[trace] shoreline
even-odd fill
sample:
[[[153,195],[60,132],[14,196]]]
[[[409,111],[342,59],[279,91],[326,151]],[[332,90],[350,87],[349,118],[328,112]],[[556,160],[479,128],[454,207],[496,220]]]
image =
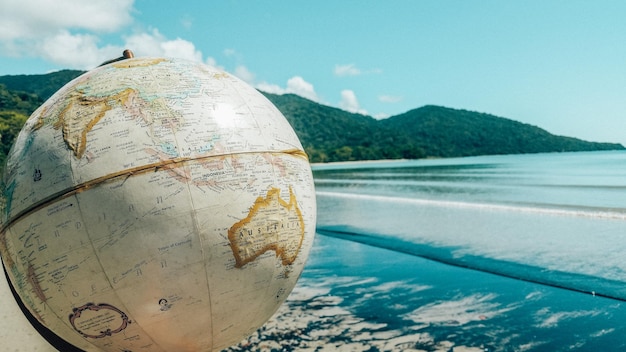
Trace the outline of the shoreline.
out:
[[[626,152],[626,149],[616,149],[614,150],[602,150],[580,151],[543,152],[531,153],[503,154],[496,154],[474,155],[465,156],[443,157],[428,157],[417,159],[407,159],[403,158],[399,159],[389,159],[367,160],[342,161],[324,162],[318,162],[310,163],[311,166],[317,168],[324,168],[325,165],[348,165],[346,166],[364,164],[385,163],[402,162],[423,161],[448,160],[474,158],[502,157],[519,156],[535,156],[561,154],[599,153],[622,153]]]
[[[396,163],[401,163],[412,162],[422,160],[435,160],[433,159],[382,159],[380,160],[371,160],[349,161],[341,161],[322,163],[310,163],[312,171],[323,170],[341,169],[344,168],[348,169],[351,168],[356,168],[365,166],[390,165]]]
[[[378,163],[397,162],[410,161],[423,160],[427,160],[430,158],[425,158],[423,159],[390,159],[368,160],[362,160],[344,161],[324,162],[320,162],[310,163],[311,166],[335,165],[356,164]]]

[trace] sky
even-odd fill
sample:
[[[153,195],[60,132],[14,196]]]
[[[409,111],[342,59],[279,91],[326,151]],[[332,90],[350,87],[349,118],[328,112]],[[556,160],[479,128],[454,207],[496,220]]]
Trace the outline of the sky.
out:
[[[283,0],[166,1],[162,0],[0,0],[0,75],[41,74],[63,69],[90,69],[109,59],[119,57],[126,47],[139,56],[184,58],[218,67],[237,76],[258,89],[275,94],[293,93],[323,104],[382,119],[426,105],[437,105],[492,114],[540,127],[552,133],[594,141],[626,143],[626,1],[522,0],[341,0]]]

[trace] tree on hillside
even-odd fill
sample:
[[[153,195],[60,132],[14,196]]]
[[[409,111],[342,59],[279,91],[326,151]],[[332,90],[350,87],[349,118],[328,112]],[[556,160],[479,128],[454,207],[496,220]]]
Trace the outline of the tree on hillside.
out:
[[[0,137],[1,143],[0,165],[3,167],[7,155],[17,135],[28,118],[26,115],[13,111],[0,111]]]

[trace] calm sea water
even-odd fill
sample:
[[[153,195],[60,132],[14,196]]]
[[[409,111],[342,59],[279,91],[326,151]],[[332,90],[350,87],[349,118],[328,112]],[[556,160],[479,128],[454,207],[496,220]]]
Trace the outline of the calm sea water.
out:
[[[502,275],[622,300],[626,299],[626,153],[622,151],[473,157],[450,159],[315,165],[314,172],[318,201],[318,233],[371,244],[447,263]]]

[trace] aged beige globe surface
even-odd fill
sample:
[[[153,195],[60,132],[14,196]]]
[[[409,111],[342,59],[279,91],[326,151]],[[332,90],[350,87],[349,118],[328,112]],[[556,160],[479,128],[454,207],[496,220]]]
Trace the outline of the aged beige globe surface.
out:
[[[285,118],[261,93],[225,72],[200,64],[165,58],[133,58],[100,66],[68,83],[32,114],[16,140],[4,170],[0,254],[11,283],[30,315],[64,341],[86,351],[214,351],[236,343],[266,322],[292,290],[302,270],[314,238],[316,214],[315,192],[309,162],[297,137]]]

